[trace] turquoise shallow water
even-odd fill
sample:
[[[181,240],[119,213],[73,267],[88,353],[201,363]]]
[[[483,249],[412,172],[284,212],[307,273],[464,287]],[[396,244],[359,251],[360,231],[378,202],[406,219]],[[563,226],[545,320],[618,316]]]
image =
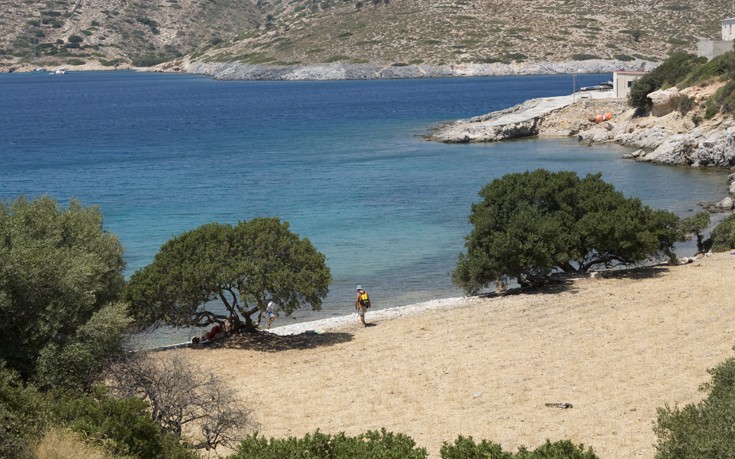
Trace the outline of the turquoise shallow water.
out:
[[[178,233],[210,221],[231,222],[262,216],[279,216],[326,254],[335,280],[321,312],[299,311],[283,323],[350,313],[355,285],[361,283],[369,289],[378,309],[463,294],[451,285],[449,276],[469,228],[465,220],[481,186],[507,173],[536,169],[573,170],[581,174],[599,172],[628,196],[639,196],[646,204],[685,215],[696,209],[697,201],[720,199],[724,193],[723,173],[640,164],[621,159],[624,149],[614,146],[583,147],[572,140],[524,140],[494,144],[448,145],[425,142],[420,137],[431,125],[444,120],[474,116],[516,104],[528,98],[569,94],[572,81],[570,75],[426,80],[307,82],[223,82],[195,76],[102,72],[59,74],[0,75],[0,199],[49,194],[64,202],[73,197],[101,207],[107,229],[119,235],[126,249],[127,275],[150,262],[161,244]],[[609,75],[577,76],[578,87],[609,79]]]

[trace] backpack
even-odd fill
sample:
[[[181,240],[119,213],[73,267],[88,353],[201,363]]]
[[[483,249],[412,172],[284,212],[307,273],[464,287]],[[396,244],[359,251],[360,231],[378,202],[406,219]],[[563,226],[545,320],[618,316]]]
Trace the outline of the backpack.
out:
[[[369,308],[370,306],[370,301],[367,292],[365,292],[361,294],[359,298],[359,302],[362,307]]]

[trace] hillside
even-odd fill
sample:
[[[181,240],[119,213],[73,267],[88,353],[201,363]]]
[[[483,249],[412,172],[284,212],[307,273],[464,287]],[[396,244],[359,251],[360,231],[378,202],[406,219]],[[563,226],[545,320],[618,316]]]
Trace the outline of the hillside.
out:
[[[42,1],[0,0],[4,13],[0,19],[0,70],[27,69],[37,66],[149,66],[164,62],[190,60],[276,65],[340,62],[385,65],[422,64],[439,65],[445,64],[587,60],[591,58],[658,61],[677,48],[693,52],[700,37],[719,38],[720,20],[732,14],[730,1],[720,0],[639,1],[623,0],[613,5],[585,0],[264,0],[154,0],[145,2],[141,0],[46,0]]]

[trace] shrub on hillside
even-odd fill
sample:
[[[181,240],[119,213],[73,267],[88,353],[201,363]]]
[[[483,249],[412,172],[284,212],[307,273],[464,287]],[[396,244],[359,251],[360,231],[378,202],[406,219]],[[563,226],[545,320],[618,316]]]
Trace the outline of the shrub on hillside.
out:
[[[642,112],[647,112],[651,109],[652,101],[647,97],[652,92],[667,86],[674,86],[681,80],[688,75],[692,68],[697,65],[702,63],[702,59],[694,55],[681,52],[678,52],[673,54],[659,66],[636,81],[632,87],[628,99],[628,104]]]
[[[369,431],[354,437],[348,437],[343,432],[335,435],[325,434],[317,431],[313,434],[308,434],[301,439],[293,437],[281,439],[258,437],[257,433],[245,438],[238,448],[237,453],[228,459],[287,459],[291,458],[308,459],[424,459],[428,456],[425,448],[417,448],[413,439],[403,434],[395,434],[382,429],[379,431]]]
[[[677,459],[681,458],[694,459],[727,458],[735,457],[735,436],[732,431],[735,424],[735,358],[731,358],[708,372],[712,375],[712,381],[702,386],[704,390],[709,392],[708,397],[696,404],[689,404],[680,409],[666,406],[658,409],[658,418],[654,430],[658,438],[656,459]]]
[[[711,235],[713,243],[712,248],[713,252],[723,252],[728,250],[735,249],[735,214],[732,214],[721,221],[712,231]]]
[[[562,440],[553,443],[549,441],[532,451],[522,446],[517,453],[503,452],[501,445],[483,440],[479,443],[475,443],[472,437],[459,436],[454,444],[444,443],[440,451],[441,459],[469,459],[473,458],[482,459],[598,459],[598,457],[591,448],[585,449],[584,444],[576,445],[568,440]]]

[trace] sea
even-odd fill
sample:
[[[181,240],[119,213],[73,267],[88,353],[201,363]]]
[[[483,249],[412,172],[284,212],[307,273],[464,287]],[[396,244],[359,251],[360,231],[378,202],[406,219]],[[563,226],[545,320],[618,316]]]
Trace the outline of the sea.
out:
[[[355,285],[364,285],[378,309],[465,295],[451,283],[450,276],[470,228],[467,218],[482,186],[508,173],[538,169],[574,171],[581,175],[598,172],[626,196],[640,198],[645,204],[686,216],[698,211],[698,202],[720,200],[726,193],[725,172],[644,164],[621,158],[627,150],[617,145],[583,146],[573,139],[530,139],[482,144],[445,144],[429,142],[422,138],[436,123],[485,114],[534,98],[570,94],[575,88],[610,80],[611,74],[351,81],[220,81],[193,75],[109,71],[103,72],[0,74],[0,200],[50,195],[65,205],[71,198],[101,208],[105,229],[118,235],[125,248],[126,276],[150,263],[162,244],[172,237],[209,222],[233,223],[270,215],[288,222],[292,231],[308,239],[325,255],[334,280],[320,312],[302,307],[289,317],[280,316],[274,326],[352,313]],[[155,332],[162,342],[180,340],[182,335],[162,329]],[[692,243],[676,246],[683,256],[694,254]]]

